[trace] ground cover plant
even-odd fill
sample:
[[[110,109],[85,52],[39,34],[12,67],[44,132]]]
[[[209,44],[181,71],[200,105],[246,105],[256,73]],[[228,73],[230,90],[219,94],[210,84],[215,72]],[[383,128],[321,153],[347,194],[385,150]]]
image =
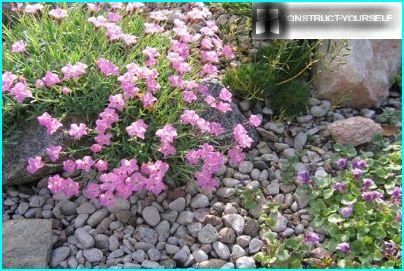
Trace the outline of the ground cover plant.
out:
[[[372,146],[373,152],[363,151],[358,153],[353,146],[336,144],[335,167],[334,173],[327,177],[319,179],[313,177],[306,171],[299,172],[296,179],[301,185],[298,189],[304,190],[310,194],[309,212],[313,217],[311,224],[316,229],[321,229],[325,234],[325,240],[320,244],[320,238],[315,232],[309,232],[305,235],[279,240],[269,228],[273,221],[270,215],[265,215],[261,218],[267,225],[265,236],[267,240],[267,247],[256,257],[264,266],[279,267],[302,267],[302,259],[306,258],[303,264],[316,267],[339,267],[343,268],[356,267],[371,267],[380,266],[392,268],[401,268],[401,246],[402,242],[401,233],[401,184],[402,174],[401,145],[400,140],[392,144],[386,139],[375,138],[374,143],[378,148]],[[315,247],[326,249],[322,260],[309,258],[310,252]],[[276,211],[276,206],[272,206],[268,212]]]
[[[81,4],[52,6],[39,4],[16,5],[12,26],[3,26],[3,131],[7,144],[13,144],[12,136],[16,124],[24,120],[37,122],[51,135],[60,131],[77,141],[71,147],[63,150],[61,146],[48,146],[45,156],[30,157],[27,162],[27,169],[32,175],[48,166],[63,165],[64,175],[57,174],[49,178],[48,187],[53,193],[63,193],[70,196],[77,195],[82,180],[92,180],[83,191],[88,198],[98,198],[103,205],[113,205],[117,197],[126,198],[143,188],[158,195],[167,184],[196,180],[200,188],[211,189],[219,184],[214,174],[225,164],[224,153],[228,152],[230,158],[235,165],[244,159],[243,148],[251,147],[252,139],[247,135],[246,127],[260,125],[259,116],[252,115],[248,121],[238,124],[232,130],[227,131],[218,123],[203,119],[203,110],[209,106],[224,114],[231,111],[232,93],[224,87],[218,97],[212,97],[201,79],[215,78],[218,74],[218,66],[234,57],[230,47],[224,44],[216,34],[218,28],[214,22],[206,19],[209,12],[204,6],[196,3],[186,4],[181,13],[164,10],[152,12],[148,17],[143,16],[141,3],[112,3],[108,4]],[[229,132],[234,138],[234,145],[214,147],[214,137]],[[66,120],[77,120],[66,128]],[[201,26],[195,31],[194,24]]]

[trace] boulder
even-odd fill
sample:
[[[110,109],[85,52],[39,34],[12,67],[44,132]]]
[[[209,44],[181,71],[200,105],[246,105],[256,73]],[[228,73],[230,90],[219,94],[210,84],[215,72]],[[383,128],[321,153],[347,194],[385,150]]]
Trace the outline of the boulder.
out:
[[[394,79],[400,72],[401,66],[401,40],[351,40],[347,41],[337,40],[323,42],[319,49],[320,55],[320,61],[316,68],[316,74],[313,79],[313,83],[316,97],[323,99],[331,99],[338,104],[355,108],[364,108],[372,106],[378,106],[387,96]],[[331,64],[328,64],[334,56],[335,57]]]
[[[247,122],[247,120],[241,112],[237,105],[234,103],[232,103],[232,111],[225,113],[220,112],[213,108],[207,108],[203,114],[199,115],[206,120],[212,122],[217,122],[222,125],[226,132],[232,131],[237,124],[241,124]],[[224,86],[216,81],[207,81],[203,83],[208,89],[209,94],[218,99],[220,92]],[[233,140],[232,133],[225,133],[225,135],[216,137],[218,144],[226,143],[227,144],[232,144]],[[252,147],[256,146],[259,141],[259,136],[254,128],[248,128],[247,130],[249,135],[253,140]]]
[[[13,132],[13,137],[10,141],[10,144],[3,144],[4,148],[3,155],[3,164],[2,185],[17,185],[36,181],[44,177],[55,173],[61,170],[61,167],[44,167],[32,175],[26,170],[28,163],[28,158],[38,156],[43,156],[43,161],[47,161],[46,148],[52,145],[60,145],[64,149],[74,141],[66,134],[64,134],[62,129],[60,129],[52,135],[48,135],[45,127],[39,125],[35,118],[33,120],[22,122]],[[70,127],[70,124],[64,124],[63,128]]]
[[[3,230],[2,235],[3,243],[2,247],[3,253],[2,257],[3,263],[3,268],[47,268],[49,259],[51,254],[52,244],[53,239],[52,236],[52,224],[51,220],[43,219],[21,219],[17,220],[10,220],[3,223]]]
[[[346,144],[351,144],[355,146],[370,142],[374,135],[383,133],[383,128],[378,124],[373,121],[373,120],[357,116],[359,117],[352,117],[344,120],[340,120],[336,121],[329,125],[327,129],[334,140],[339,143]]]

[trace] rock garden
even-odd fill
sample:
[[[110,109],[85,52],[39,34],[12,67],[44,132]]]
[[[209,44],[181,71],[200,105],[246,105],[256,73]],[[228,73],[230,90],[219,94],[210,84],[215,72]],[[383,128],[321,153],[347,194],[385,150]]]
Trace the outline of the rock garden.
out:
[[[255,41],[251,39],[251,5],[247,3],[114,3],[35,4],[12,4],[3,8],[3,64],[2,87],[3,139],[2,210],[3,268],[365,268],[401,268],[402,145],[401,140],[401,40],[291,40]]]

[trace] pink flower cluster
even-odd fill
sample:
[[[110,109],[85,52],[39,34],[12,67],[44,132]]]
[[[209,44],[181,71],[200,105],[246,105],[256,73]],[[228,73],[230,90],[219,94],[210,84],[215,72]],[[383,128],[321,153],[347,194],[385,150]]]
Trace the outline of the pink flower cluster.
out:
[[[26,47],[27,45],[25,41],[21,40],[19,40],[12,44],[12,49],[10,50],[14,53],[19,53],[24,52],[26,51]]]
[[[63,9],[62,9],[58,7],[59,8],[51,9],[53,10],[49,11],[49,15],[57,19],[57,20],[61,20],[60,19],[68,16],[68,14],[67,10]]]
[[[201,117],[193,110],[185,110],[183,114],[180,116],[181,122],[181,123],[185,124],[189,124],[197,128],[200,132],[217,136],[222,134],[224,131],[224,129],[219,123],[215,122],[211,122],[207,121]]]
[[[214,147],[208,144],[206,142],[200,149],[196,150],[191,150],[186,154],[186,158],[189,164],[193,165],[197,165],[201,159],[203,162],[203,166],[202,164],[201,170],[196,172],[195,175],[198,185],[202,188],[209,190],[219,185],[218,179],[213,176],[216,172],[220,171],[221,167],[223,166],[225,161],[223,156],[220,152],[214,151]]]
[[[114,42],[119,40],[124,42],[127,46],[129,46],[137,42],[137,37],[133,35],[124,33],[119,25],[115,24],[122,19],[122,16],[114,12],[110,12],[112,13],[109,13],[108,19],[103,16],[93,17],[91,17],[87,20],[91,23],[97,28],[95,29],[101,28],[105,29],[107,35],[110,41]]]
[[[27,98],[33,98],[32,93],[25,79],[22,77],[19,78],[19,82],[15,83],[16,79],[17,81],[17,76],[11,72],[4,72],[2,75],[2,91],[4,92],[8,92],[16,99],[18,103],[23,103],[26,97]]]
[[[165,157],[176,153],[176,149],[172,144],[174,141],[175,137],[177,137],[177,131],[172,125],[168,124],[161,129],[156,130],[156,136],[160,138],[161,142],[161,146],[158,150],[162,153],[163,153]]]
[[[106,76],[110,76],[112,75],[119,76],[119,67],[115,65],[111,62],[103,58],[101,58],[97,60],[97,64],[100,71],[100,72]]]
[[[219,95],[219,99],[223,101],[219,101],[214,97],[210,95],[206,96],[205,98],[205,102],[213,108],[214,108],[223,113],[226,113],[232,110],[230,102],[231,102],[232,94],[225,88],[223,88],[220,93]]]
[[[42,116],[37,117],[37,119],[40,125],[44,126],[47,128],[47,132],[50,136],[51,135],[56,132],[59,128],[63,126],[63,124],[57,119],[52,117],[49,113],[46,112],[41,115]]]
[[[61,175],[55,175],[53,176],[48,178],[48,187],[51,192],[56,194],[57,193],[62,193],[66,195],[67,196],[75,196],[79,195],[79,184],[72,179],[70,178],[63,178],[59,176]]]
[[[160,160],[139,164],[135,158],[130,160],[122,159],[119,165],[109,165],[107,161],[100,159],[103,149],[110,146],[116,124],[120,121],[120,115],[130,111],[133,100],[139,99],[145,113],[153,112],[153,107],[158,101],[161,79],[155,66],[161,54],[168,58],[173,73],[168,77],[169,84],[182,92],[182,98],[188,105],[198,101],[198,97],[212,107],[223,113],[231,111],[232,93],[224,87],[216,98],[208,93],[207,87],[194,78],[193,67],[194,59],[190,60],[191,53],[195,56],[194,47],[199,48],[199,58],[202,66],[200,77],[215,77],[219,74],[217,66],[224,59],[231,59],[235,56],[230,46],[224,45],[217,34],[218,28],[214,21],[209,21],[210,11],[201,3],[191,3],[186,5],[185,12],[167,10],[155,11],[150,14],[150,22],[144,24],[144,32],[150,34],[164,32],[162,35],[171,37],[171,46],[168,51],[159,51],[152,47],[145,47],[142,51],[146,57],[145,64],[129,63],[126,67],[127,71],[121,75],[119,67],[107,59],[99,58],[96,63],[99,70],[105,77],[116,76],[123,91],[119,93],[114,92],[109,96],[108,103],[95,122],[93,143],[90,148],[92,155],[86,155],[77,160],[67,159],[62,162],[64,172],[72,174],[79,170],[86,174],[96,169],[99,173],[99,183],[91,183],[82,191],[86,197],[99,200],[104,207],[114,205],[117,197],[126,198],[143,189],[158,195],[165,187],[164,178],[169,169],[169,164]],[[200,148],[191,150],[186,153],[186,161],[198,168],[194,175],[200,187],[209,190],[220,184],[214,174],[220,171],[225,162],[224,155],[205,142]],[[123,41],[127,46],[137,42],[137,36],[125,34],[117,23],[130,13],[143,7],[142,3],[109,3],[111,8],[106,18],[102,16],[91,17],[87,20],[96,27],[96,31],[105,32],[111,42]],[[226,132],[220,123],[206,121],[191,108],[185,110],[180,117],[180,125],[191,125],[197,130],[196,136],[202,134],[218,136]],[[157,151],[163,154],[162,160],[177,153],[174,141],[180,137],[178,127],[168,123],[163,127],[156,128],[155,136],[161,141]],[[231,162],[238,164],[246,158],[242,149],[251,147],[252,141],[243,124],[238,124],[232,132],[236,143],[228,153]],[[56,174],[49,179],[49,189],[54,193],[64,193],[70,196],[79,195],[79,184],[70,178],[65,179]],[[129,136],[144,140],[147,132],[151,134],[154,126],[147,117],[148,124],[141,118],[124,127]],[[16,91],[11,91],[18,76],[6,71],[3,75],[3,92],[17,93],[24,92],[26,97],[33,97],[27,92],[28,86],[22,78],[14,87],[21,83]],[[69,63],[62,68],[63,80],[77,79],[86,74],[88,66],[80,61],[75,64]],[[53,134],[62,126],[61,122],[46,112],[38,118],[39,124],[46,127],[48,134]],[[76,140],[88,135],[92,136],[93,131],[83,123],[73,123],[66,132]],[[36,88],[49,87],[61,83],[59,75],[48,70],[44,77],[35,81]],[[46,165],[39,156],[29,159],[27,169],[30,173],[34,173]],[[51,162],[58,162],[62,150],[62,146],[49,146],[45,151]],[[59,20],[67,15],[67,11],[58,8],[48,13]],[[249,119],[248,124],[255,127],[259,126],[262,120],[253,114]],[[103,4],[89,4],[88,9],[93,13],[104,10]],[[198,31],[193,30],[192,25],[196,22],[202,26]],[[62,93],[67,94],[72,91],[67,87],[62,87]],[[167,18],[176,17],[172,24]]]
[[[70,63],[69,63],[61,69],[64,75],[64,80],[71,79],[77,79],[82,75],[86,73],[86,70],[88,66],[86,64],[79,62],[78,62],[74,65],[73,65]]]
[[[164,177],[169,168],[167,163],[160,161],[153,163],[142,164],[140,169],[135,159],[127,160],[121,160],[121,166],[116,168],[112,172],[101,174],[100,179],[101,183],[97,184],[95,183],[91,183],[84,189],[83,194],[90,199],[98,198],[103,206],[113,206],[116,201],[116,197],[125,198],[125,199],[132,195],[134,192],[138,192],[144,189],[155,194],[161,193],[165,186],[163,182]]]
[[[27,13],[35,14],[39,11],[43,9],[43,5],[42,5],[38,3],[36,4],[27,4],[25,7],[24,11]]]

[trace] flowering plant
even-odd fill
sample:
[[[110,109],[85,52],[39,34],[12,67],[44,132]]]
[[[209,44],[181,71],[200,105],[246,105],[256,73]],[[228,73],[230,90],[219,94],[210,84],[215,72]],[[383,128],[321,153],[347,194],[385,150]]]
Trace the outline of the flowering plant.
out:
[[[324,240],[320,244],[318,234],[311,232],[284,239],[280,238],[264,225],[264,237],[266,241],[263,251],[255,256],[264,265],[274,267],[288,267],[301,268],[305,263],[309,266],[322,268],[339,267],[343,268],[356,267],[380,267],[401,268],[401,203],[402,196],[401,185],[401,144],[390,144],[383,147],[380,151],[373,153],[362,151],[359,156],[355,148],[349,146],[337,145],[336,149],[335,170],[331,175],[323,178],[312,177],[307,171],[301,171],[297,173],[296,182],[300,184],[295,193],[309,194],[309,212],[313,218],[311,225],[316,231],[324,234]],[[311,244],[326,250],[325,256],[321,259],[310,258],[310,252],[314,247],[307,243],[311,240]],[[260,219],[268,223],[274,223],[270,216],[264,214]]]
[[[75,141],[73,147],[64,149],[60,146],[48,146],[46,155],[29,158],[27,162],[27,170],[33,174],[50,165],[61,165],[64,173],[49,177],[49,189],[54,193],[63,193],[69,196],[79,195],[80,180],[92,179],[82,193],[89,198],[96,198],[104,205],[113,205],[117,197],[126,198],[143,189],[158,195],[169,184],[177,184],[193,177],[201,188],[212,189],[219,184],[215,175],[225,163],[224,148],[216,150],[212,143],[213,138],[224,133],[233,133],[234,141],[229,152],[230,160],[237,164],[244,159],[242,150],[251,146],[252,141],[244,127],[261,125],[259,117],[253,115],[247,122],[238,124],[232,131],[227,131],[218,123],[203,118],[204,109],[210,107],[224,114],[231,111],[232,93],[223,87],[218,97],[213,97],[201,79],[217,78],[220,66],[234,57],[231,48],[223,43],[218,36],[218,29],[208,9],[202,3],[192,3],[185,5],[183,10],[164,10],[150,12],[143,16],[145,6],[141,3],[115,4],[91,4],[84,5],[78,4],[53,8],[47,5],[17,5],[18,19],[12,29],[5,28],[3,89],[5,124],[3,131],[8,130],[19,114],[39,123],[50,135],[61,132]],[[80,120],[69,125],[65,124],[65,119],[76,116]]]

